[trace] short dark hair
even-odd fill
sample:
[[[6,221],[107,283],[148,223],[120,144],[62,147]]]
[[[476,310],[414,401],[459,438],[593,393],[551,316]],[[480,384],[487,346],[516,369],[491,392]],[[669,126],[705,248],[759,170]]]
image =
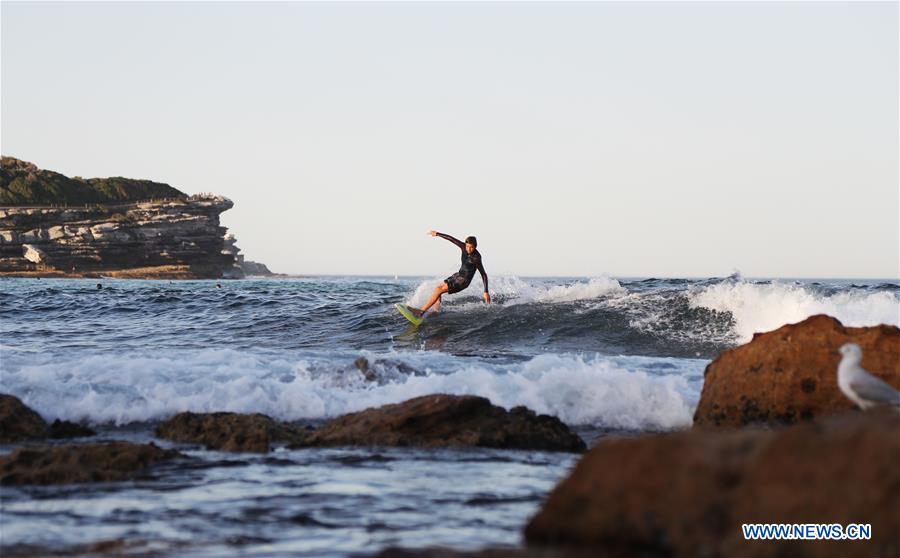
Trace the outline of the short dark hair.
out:
[[[476,247],[477,247],[477,240],[475,236],[467,236],[465,240],[466,243],[469,243]]]

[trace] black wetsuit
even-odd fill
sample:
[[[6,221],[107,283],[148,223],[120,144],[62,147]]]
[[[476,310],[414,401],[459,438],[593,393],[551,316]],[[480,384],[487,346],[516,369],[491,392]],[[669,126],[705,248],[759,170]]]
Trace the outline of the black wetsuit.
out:
[[[481,254],[476,249],[472,254],[468,254],[465,249],[465,243],[447,234],[437,232],[437,235],[457,245],[462,250],[461,259],[461,266],[458,272],[443,280],[448,286],[447,294],[453,294],[461,291],[468,287],[472,280],[476,270],[480,273],[484,287],[484,292],[488,293],[488,279],[482,264]]]

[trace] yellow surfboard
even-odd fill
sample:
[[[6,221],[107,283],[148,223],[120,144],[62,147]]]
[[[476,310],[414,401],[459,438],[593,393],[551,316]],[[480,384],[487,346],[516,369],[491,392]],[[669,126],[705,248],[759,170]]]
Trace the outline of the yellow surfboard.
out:
[[[407,305],[403,304],[394,304],[394,306],[402,316],[406,318],[409,322],[418,327],[424,320],[424,316],[418,318]]]

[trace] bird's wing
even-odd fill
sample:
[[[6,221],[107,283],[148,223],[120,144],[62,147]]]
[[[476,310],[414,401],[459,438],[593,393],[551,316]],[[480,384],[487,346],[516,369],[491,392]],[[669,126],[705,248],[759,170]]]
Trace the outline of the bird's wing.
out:
[[[900,406],[900,393],[881,379],[871,375],[867,374],[864,376],[860,375],[849,383],[849,387],[862,399],[883,404]]]

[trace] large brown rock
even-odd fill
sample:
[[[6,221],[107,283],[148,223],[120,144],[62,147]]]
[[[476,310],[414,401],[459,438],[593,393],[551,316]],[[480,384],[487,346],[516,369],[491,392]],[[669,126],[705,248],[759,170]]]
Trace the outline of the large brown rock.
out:
[[[277,422],[262,413],[246,414],[225,412],[209,413],[198,413],[184,412],[176,415],[158,426],[155,432],[157,437],[179,442],[202,444],[208,449],[236,452],[249,452],[268,453],[271,443],[279,440],[297,442],[306,435],[302,430]]]
[[[706,369],[703,389],[694,417],[694,425],[738,426],[756,422],[788,424],[822,415],[833,414],[852,409],[853,405],[840,391],[837,385],[836,373],[840,358],[838,348],[845,343],[852,342],[860,345],[863,352],[862,367],[900,389],[900,328],[884,325],[872,327],[845,327],[836,319],[823,315],[815,315],[797,324],[786,325],[769,333],[756,334],[750,343],[722,352]]]
[[[345,445],[390,446],[476,446],[498,448],[577,452],[585,449],[585,443],[557,418],[545,415],[538,415],[524,407],[516,407],[509,411],[491,404],[489,400],[481,397],[434,394],[415,398],[398,404],[388,405],[342,416],[323,425],[299,444],[292,446],[341,446]]]
[[[173,450],[164,450],[152,444],[136,444],[128,442],[111,442],[106,443],[19,448],[7,456],[0,458],[0,484],[7,485],[32,484],[59,484],[115,481],[130,478],[149,466],[182,455]]]
[[[27,406],[17,397],[6,394],[0,394],[0,443],[11,443],[49,438],[63,438],[91,436],[96,433],[89,428],[67,421],[55,420],[51,425],[47,424],[39,414]]]
[[[900,414],[888,408],[864,413],[852,413],[778,430],[691,430],[677,433],[601,441],[581,459],[569,477],[558,485],[524,532],[530,546],[570,546],[608,552],[614,556],[663,555],[667,556],[758,557],[900,556]],[[782,523],[867,523],[872,525],[871,541],[744,541],[741,523]]]
[[[5,443],[32,440],[45,438],[48,433],[48,425],[39,414],[24,404],[21,400],[14,396],[6,394],[0,394],[0,441]]]
[[[397,547],[389,547],[378,552],[373,558],[602,558],[591,552],[568,548],[545,548],[492,547],[476,550],[457,550],[446,547],[407,548]]]

